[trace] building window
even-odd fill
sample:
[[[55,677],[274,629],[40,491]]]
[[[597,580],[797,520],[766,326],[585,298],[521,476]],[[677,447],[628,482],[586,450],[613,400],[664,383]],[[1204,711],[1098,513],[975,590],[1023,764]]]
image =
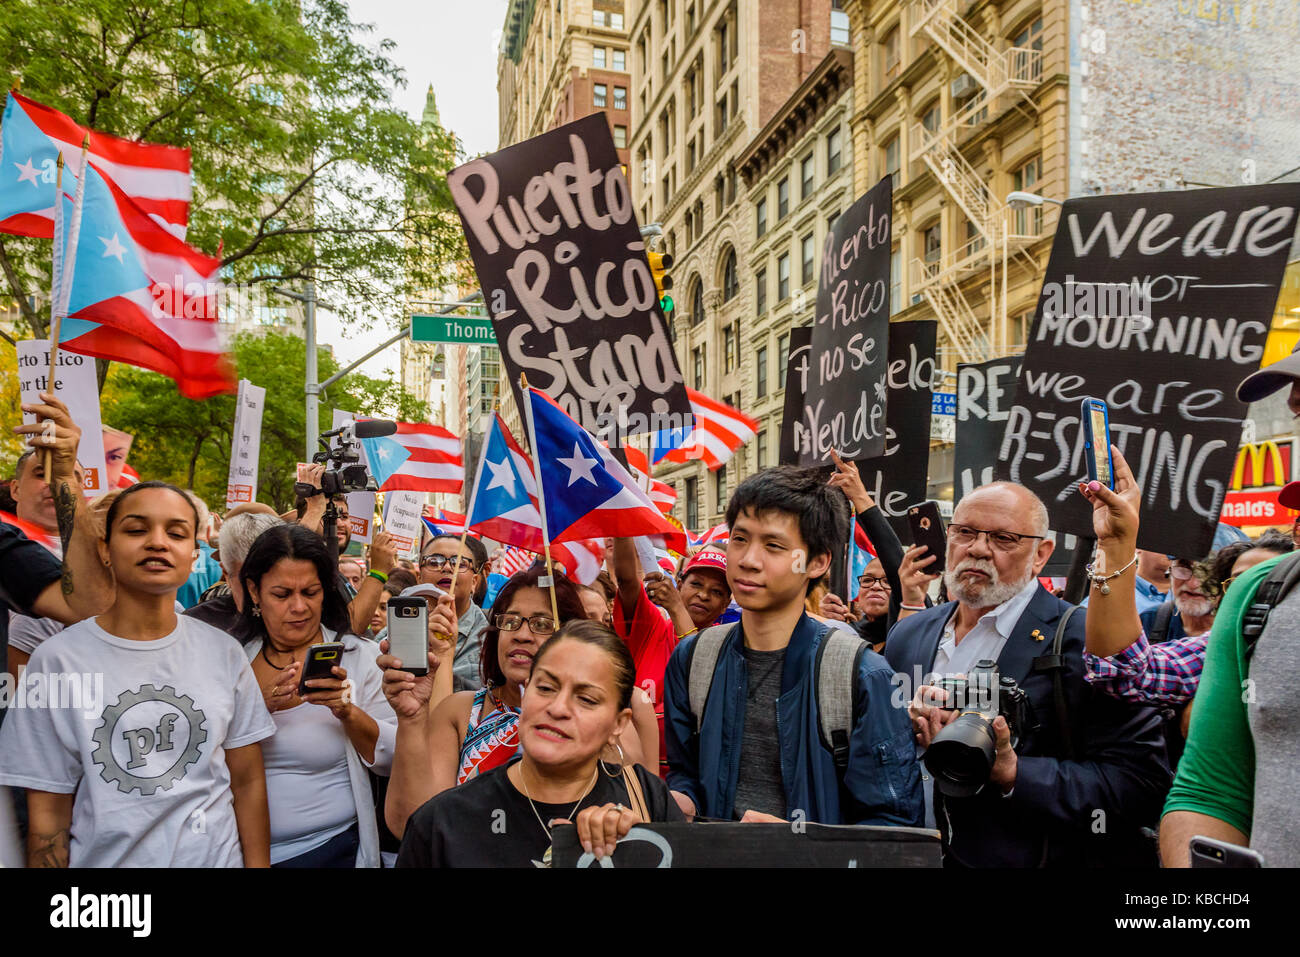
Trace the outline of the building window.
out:
[[[1012,173],[1012,191],[1036,192],[1035,188],[1041,178],[1041,156],[1035,156]],[[1014,210],[1014,230],[1017,235],[1040,235],[1042,227],[1042,208],[1037,206]]]
[[[715,512],[720,513],[725,512],[727,501],[727,466],[723,463],[714,474],[715,490]]]
[[[1030,309],[1010,319],[1008,332],[1009,340],[1008,347],[1014,351],[1023,351],[1028,343],[1034,317],[1035,309]]]
[[[788,333],[780,336],[778,340],[778,354],[777,358],[778,366],[777,370],[778,388],[782,390],[786,388],[787,382],[787,367],[789,363],[789,351],[790,337]]]
[[[606,106],[607,98],[607,88],[606,84],[593,84],[593,107],[602,108]]]
[[[896,248],[891,251],[890,262],[890,314],[898,312],[901,307],[901,293],[902,257],[900,249]]]
[[[724,17],[715,30],[716,40],[717,77],[720,77],[728,71],[730,64],[730,56],[731,46],[728,41],[729,27],[728,21]]]
[[[615,71],[626,72],[625,51],[621,50],[614,50],[612,53],[612,66]]]
[[[766,269],[760,269],[756,274],[755,281],[756,315],[761,316],[765,314],[767,310],[767,281]]]
[[[767,200],[764,198],[759,200],[756,206],[756,238],[760,238],[765,235],[767,228]]]
[[[756,398],[762,398],[767,395],[768,370],[767,365],[768,350],[767,347],[762,347],[757,350],[756,357]]]
[[[615,110],[627,110],[627,92],[625,87],[619,86],[614,86],[613,106]]]
[[[832,45],[850,46],[850,27],[848,14],[842,8],[842,0],[832,0],[831,21],[831,29],[830,38]]]
[[[814,153],[809,153],[801,162],[801,199],[806,200],[812,195],[814,188],[815,175],[814,166]]]
[[[984,249],[987,243],[974,222],[968,219],[965,222],[965,227],[966,251],[964,255],[972,255]]]
[[[833,230],[839,215],[839,211],[832,211],[828,216],[826,222],[828,235]]]
[[[893,190],[898,190],[900,183],[900,152],[899,137],[896,135],[887,142],[884,151],[885,174],[890,177]]]
[[[736,333],[734,324],[728,324],[724,329],[723,341],[724,361],[724,373],[731,373],[736,367],[737,359]]]
[[[940,102],[936,99],[922,116],[921,123],[924,129],[932,134],[937,134],[940,126],[941,115],[940,108]]]
[[[778,258],[778,301],[782,302],[788,299],[790,295],[790,256],[787,252]]]
[[[827,141],[828,158],[827,163],[827,176],[832,176],[841,168],[842,162],[842,137],[840,128],[836,127],[828,134]]]
[[[937,263],[941,258],[942,253],[941,240],[941,222],[935,222],[932,226],[922,231],[923,260],[927,263]]]
[[[789,212],[789,203],[790,197],[789,180],[788,176],[780,181],[778,185],[778,202],[777,219],[779,223]]]
[[[696,326],[703,322],[705,318],[705,310],[703,288],[702,283],[697,279],[693,287],[691,297],[691,325]]]
[[[739,286],[737,272],[737,260],[735,250],[731,249],[728,253],[724,266],[723,281],[723,301],[727,302],[735,298],[739,291]]]
[[[706,348],[704,343],[692,350],[692,359],[694,382],[694,388],[701,391],[705,390],[706,362]]]
[[[894,27],[886,34],[882,43],[884,70],[884,79],[886,84],[901,73],[900,49],[900,36],[898,27]]]
[[[766,429],[761,429],[757,432],[756,439],[756,468],[759,470],[766,468],[767,456],[767,434]]]
[[[613,29],[618,30],[624,29],[624,15],[620,12],[613,12],[608,15],[609,26]]]
[[[814,281],[815,274],[815,262],[814,233],[808,233],[801,241],[801,284],[807,285]]]
[[[613,130],[614,136],[614,141],[616,148],[621,149],[626,148],[627,144],[627,127],[622,125],[616,125]]]
[[[594,47],[592,57],[593,67],[600,69],[606,68],[606,49],[603,47]]]
[[[694,531],[699,530],[700,525],[699,508],[699,483],[697,478],[687,478],[685,485],[686,509],[686,519],[685,524],[688,530]]]

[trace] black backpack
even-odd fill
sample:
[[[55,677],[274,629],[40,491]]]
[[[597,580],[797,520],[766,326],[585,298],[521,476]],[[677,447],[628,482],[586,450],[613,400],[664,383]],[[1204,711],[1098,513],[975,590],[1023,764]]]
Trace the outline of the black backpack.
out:
[[[1248,666],[1259,638],[1262,634],[1272,610],[1292,589],[1300,578],[1300,551],[1290,554],[1278,562],[1259,586],[1252,602],[1243,614],[1241,626],[1244,643],[1244,658]]]

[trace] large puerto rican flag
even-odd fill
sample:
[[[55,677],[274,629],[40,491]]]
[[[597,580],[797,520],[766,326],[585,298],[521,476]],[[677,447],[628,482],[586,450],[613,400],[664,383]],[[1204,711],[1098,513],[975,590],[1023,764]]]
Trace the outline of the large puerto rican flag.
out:
[[[757,420],[730,406],[692,389],[687,389],[695,421],[694,429],[680,429],[652,433],[652,456],[654,464],[664,461],[682,463],[701,458],[710,471],[715,471],[732,458],[740,446],[754,437],[759,427]]]
[[[365,451],[367,464],[382,492],[404,490],[430,493],[441,492],[456,494],[461,492],[464,484],[464,469],[461,439],[444,427],[427,423],[398,423],[395,435],[359,440]]]
[[[60,112],[14,92],[9,94],[0,131],[0,232],[52,239],[55,204],[55,164],[60,151],[65,159],[63,189],[71,195],[81,174],[81,148],[86,135],[90,136],[88,160],[153,219],[178,238],[184,238],[192,194],[190,149],[128,140],[87,129]]]

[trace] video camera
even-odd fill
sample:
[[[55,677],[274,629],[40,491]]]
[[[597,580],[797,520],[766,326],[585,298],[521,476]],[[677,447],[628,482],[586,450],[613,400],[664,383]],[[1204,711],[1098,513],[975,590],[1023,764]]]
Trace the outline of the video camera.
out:
[[[319,434],[319,441],[323,450],[313,454],[312,463],[327,465],[319,489],[307,483],[295,482],[295,494],[301,498],[309,498],[318,494],[325,494],[330,501],[337,495],[361,491],[377,491],[378,487],[365,465],[360,463],[360,456],[356,448],[356,439],[371,438],[395,434],[396,423],[385,420],[364,420],[359,422],[350,422],[337,429]],[[336,437],[340,440],[336,448],[330,441]]]
[[[986,659],[979,661],[966,677],[947,678],[936,681],[934,685],[949,693],[943,710],[957,710],[959,714],[935,735],[924,757],[925,765],[934,776],[936,785],[943,794],[955,797],[967,797],[978,793],[987,782],[996,757],[996,736],[992,726],[999,714],[1006,719],[1011,733],[1011,747],[1017,747],[1022,731],[1033,728],[1032,708],[1026,694],[1010,676],[999,676],[996,662]]]

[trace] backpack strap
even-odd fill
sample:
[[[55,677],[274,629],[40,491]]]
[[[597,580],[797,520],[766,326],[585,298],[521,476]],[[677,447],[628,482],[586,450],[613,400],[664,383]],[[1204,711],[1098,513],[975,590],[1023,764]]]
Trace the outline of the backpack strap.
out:
[[[815,658],[816,691],[820,730],[823,742],[832,753],[841,782],[848,767],[851,735],[856,708],[860,695],[857,679],[858,667],[862,656],[869,646],[862,638],[837,628],[829,628],[819,644]]]
[[[1039,656],[1032,661],[1032,669],[1033,673],[1047,673],[1051,676],[1053,687],[1053,699],[1059,738],[1062,749],[1062,757],[1074,760],[1073,736],[1069,722],[1069,715],[1064,692],[1063,676],[1065,665],[1062,651],[1065,633],[1069,621],[1075,612],[1079,610],[1079,606],[1073,604],[1061,616],[1054,637],[1050,654]]]
[[[691,712],[695,720],[696,732],[702,725],[702,719],[722,646],[737,624],[723,624],[705,629],[698,634],[693,644],[688,670],[688,699]]]
[[[1148,638],[1149,643],[1154,644],[1166,641],[1175,608],[1172,599],[1162,603],[1157,609],[1151,632]]]
[[[1244,644],[1244,659],[1248,663],[1253,655],[1256,644],[1263,631],[1272,610],[1293,587],[1300,578],[1300,551],[1278,562],[1258,588],[1253,601],[1243,614],[1241,627]]]

